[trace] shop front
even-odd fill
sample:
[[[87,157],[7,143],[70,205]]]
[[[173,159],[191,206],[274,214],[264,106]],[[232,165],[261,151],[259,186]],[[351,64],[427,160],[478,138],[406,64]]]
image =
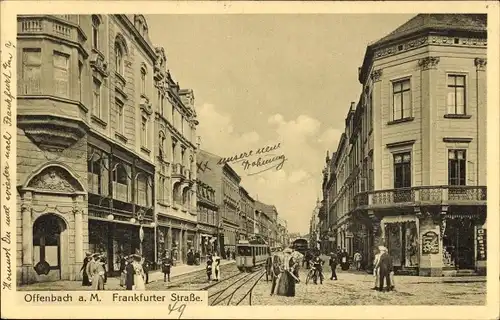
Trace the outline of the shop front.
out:
[[[419,232],[418,228],[419,224],[418,218],[414,215],[401,215],[399,216],[385,216],[381,221],[381,228],[384,234],[383,238],[389,253],[393,260],[393,265],[396,273],[416,274],[418,269],[419,263],[418,244]]]
[[[121,266],[123,263],[123,258],[131,254],[140,254],[148,261],[154,262],[154,229],[151,225],[142,226],[142,233],[140,225],[119,221],[107,221],[90,217],[89,222],[89,252],[103,254],[107,259],[107,269],[110,275],[115,276],[119,274]]]

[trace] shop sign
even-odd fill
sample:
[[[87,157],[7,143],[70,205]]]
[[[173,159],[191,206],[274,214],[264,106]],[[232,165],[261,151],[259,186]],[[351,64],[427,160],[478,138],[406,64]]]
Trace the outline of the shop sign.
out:
[[[476,232],[477,246],[477,260],[486,260],[486,229],[480,228],[478,228]]]
[[[439,243],[438,241],[439,237],[437,233],[433,231],[429,231],[422,235],[422,254],[435,254],[439,253]]]

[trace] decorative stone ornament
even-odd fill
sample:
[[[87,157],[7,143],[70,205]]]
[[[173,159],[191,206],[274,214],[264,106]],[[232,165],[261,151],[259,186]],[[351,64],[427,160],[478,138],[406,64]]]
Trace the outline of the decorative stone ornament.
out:
[[[373,70],[371,74],[371,78],[373,82],[377,82],[381,80],[382,74],[383,74],[382,69],[376,69],[378,70]]]
[[[484,71],[486,70],[487,60],[486,58],[475,58],[474,61],[476,68],[477,71]]]
[[[440,59],[439,57],[426,57],[424,58],[419,60],[418,62],[418,66],[423,70],[436,69]]]
[[[63,170],[57,167],[53,167],[45,170],[30,181],[28,187],[43,190],[52,191],[73,193],[76,191],[82,191],[75,179],[73,178]]]

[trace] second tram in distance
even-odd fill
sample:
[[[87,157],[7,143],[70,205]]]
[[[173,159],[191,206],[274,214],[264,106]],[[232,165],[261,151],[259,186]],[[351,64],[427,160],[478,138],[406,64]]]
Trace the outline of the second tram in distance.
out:
[[[255,241],[240,240],[236,246],[236,265],[240,271],[249,271],[253,270],[256,266],[262,265],[266,263],[267,258],[271,256],[271,251],[269,245]]]

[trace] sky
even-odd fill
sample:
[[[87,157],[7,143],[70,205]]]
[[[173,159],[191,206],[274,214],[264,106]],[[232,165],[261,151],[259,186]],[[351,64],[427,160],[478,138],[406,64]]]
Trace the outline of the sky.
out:
[[[231,165],[242,178],[241,183],[254,199],[276,206],[279,217],[287,221],[288,232],[309,233],[309,222],[318,198],[322,197],[321,189],[322,175],[327,150],[335,152],[340,137],[345,128],[345,120],[351,101],[357,102],[362,91],[357,76],[368,44],[382,38],[414,15],[378,14],[348,14],[300,15],[296,14],[224,15],[162,15],[146,15],[150,39],[154,45],[164,47],[167,57],[167,67],[181,88],[190,88],[194,90],[196,110],[199,122],[197,133],[201,138],[201,148],[224,157],[281,143],[276,155],[283,154],[287,159],[280,170],[270,170],[250,176],[239,162]]]

